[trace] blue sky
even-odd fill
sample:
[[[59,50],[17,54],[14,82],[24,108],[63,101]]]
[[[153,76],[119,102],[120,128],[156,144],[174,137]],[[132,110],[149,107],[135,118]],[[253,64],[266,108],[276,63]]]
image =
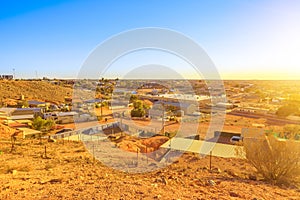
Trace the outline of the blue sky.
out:
[[[300,1],[292,0],[244,0],[205,0],[136,0],[120,1],[72,0],[18,0],[6,1],[1,1],[0,12],[0,74],[12,74],[14,68],[17,78],[27,78],[41,77],[72,78],[76,77],[82,64],[94,48],[108,38],[121,32],[132,29],[146,27],[158,27],[171,29],[183,33],[197,42],[207,53],[215,64],[222,78],[227,79],[300,79]]]

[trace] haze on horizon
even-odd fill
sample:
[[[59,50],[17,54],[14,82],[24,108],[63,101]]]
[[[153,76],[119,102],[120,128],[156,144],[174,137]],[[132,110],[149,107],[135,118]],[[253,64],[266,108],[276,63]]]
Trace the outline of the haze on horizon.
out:
[[[76,78],[81,66],[92,51],[102,42],[114,35],[127,30],[146,27],[159,27],[177,31],[191,38],[201,46],[212,60],[219,72],[222,79],[243,80],[299,80],[300,74],[300,61],[299,57],[300,47],[300,2],[291,0],[241,1],[202,1],[192,0],[188,2],[176,0],[135,1],[127,2],[123,1],[103,2],[92,0],[83,1],[79,0],[47,0],[43,1],[31,0],[3,2],[0,11],[0,74],[16,74],[16,78],[40,78],[44,77],[55,78]],[[154,65],[163,65],[171,69],[185,78],[196,79],[202,78],[183,62],[176,59],[166,62],[169,56],[155,55],[151,62],[146,59],[135,63],[134,66],[139,67]],[[132,61],[125,58],[111,67],[103,77],[112,78],[124,78],[129,72],[137,77],[143,76],[143,72],[131,73]],[[171,76],[164,69],[167,77]],[[161,73],[157,78],[164,78]],[[135,60],[132,54],[130,60]]]

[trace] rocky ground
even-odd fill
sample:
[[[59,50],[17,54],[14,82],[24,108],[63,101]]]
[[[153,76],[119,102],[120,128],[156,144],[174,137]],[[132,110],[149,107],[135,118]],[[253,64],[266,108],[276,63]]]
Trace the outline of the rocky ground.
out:
[[[39,140],[18,140],[14,150],[11,153],[11,143],[7,140],[1,138],[0,143],[1,156],[0,157],[0,199],[105,199],[252,199],[299,199],[300,194],[300,190],[296,188],[284,186],[275,186],[263,181],[260,177],[255,174],[255,170],[244,160],[236,159],[212,158],[212,170],[209,169],[209,157],[201,158],[198,154],[185,153],[179,159],[168,166],[151,172],[134,174],[115,170],[94,159],[81,142],[65,141],[58,141],[55,143],[49,143],[44,139],[40,145]]]

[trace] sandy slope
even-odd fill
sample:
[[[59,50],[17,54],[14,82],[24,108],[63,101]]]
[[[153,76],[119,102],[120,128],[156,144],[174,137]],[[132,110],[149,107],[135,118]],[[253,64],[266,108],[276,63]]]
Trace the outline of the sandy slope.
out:
[[[2,138],[0,149],[4,152],[0,156],[0,199],[112,199],[254,199],[299,199],[300,194],[299,190],[283,187],[273,186],[260,180],[250,180],[249,177],[259,179],[259,177],[251,177],[254,173],[254,169],[243,160],[234,159],[212,158],[213,173],[208,170],[209,164],[209,157],[201,158],[197,154],[184,154],[180,159],[169,166],[149,173],[133,174],[126,173],[114,170],[93,159],[81,143],[75,142],[60,141],[56,143],[48,143],[44,140],[42,145],[38,145],[38,141],[21,141],[14,152],[10,154],[10,143],[5,143]],[[47,158],[43,155],[45,146],[47,147]]]
[[[57,85],[54,85],[48,82],[44,81],[0,81],[0,99],[2,98],[4,102],[6,98],[7,99],[17,99],[21,96],[19,95],[24,95],[26,99],[32,99],[44,101],[45,100],[55,102],[64,102],[64,97],[72,95],[72,89],[70,88],[65,87]]]

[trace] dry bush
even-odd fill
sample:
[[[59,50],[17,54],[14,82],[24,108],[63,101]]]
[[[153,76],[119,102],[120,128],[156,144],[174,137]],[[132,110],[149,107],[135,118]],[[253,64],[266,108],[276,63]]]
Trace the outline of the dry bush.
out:
[[[258,139],[252,138],[244,138],[244,150],[246,154],[246,157],[248,160],[266,180],[271,182],[275,184],[294,184],[299,185],[300,175],[300,142],[293,140],[286,140],[282,141],[278,140],[272,136],[267,137]]]

